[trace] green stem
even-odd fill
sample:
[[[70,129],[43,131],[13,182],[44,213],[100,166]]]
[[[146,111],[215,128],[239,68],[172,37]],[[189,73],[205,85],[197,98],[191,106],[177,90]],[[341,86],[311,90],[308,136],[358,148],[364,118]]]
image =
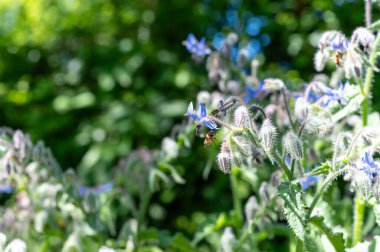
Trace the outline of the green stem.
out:
[[[308,214],[306,219],[309,220],[312,213],[319,200],[323,195],[325,191],[333,180],[335,179],[341,174],[345,172],[349,169],[349,167],[345,167],[330,174],[328,176],[325,180],[318,192],[314,197],[314,198],[310,206]]]
[[[242,211],[242,203],[239,195],[238,186],[238,182],[237,177],[239,170],[235,168],[233,168],[230,176],[231,184],[231,188],[232,192],[233,200],[234,211],[237,218],[239,222],[239,226],[241,224],[243,220]]]
[[[296,131],[296,130],[295,126],[291,117],[290,108],[289,110],[288,100],[286,96],[285,89],[286,88],[282,88],[281,91],[284,99],[285,107],[288,117],[290,124],[294,132]]]
[[[370,56],[369,63],[370,63],[367,69],[364,85],[364,98],[362,112],[363,126],[366,126],[368,122],[369,100],[369,97],[371,89],[371,83],[373,79],[373,71],[374,71],[372,66],[374,66],[376,62],[377,54],[377,50],[379,46],[380,42],[380,31],[377,35],[376,39],[373,46],[373,50]]]
[[[272,154],[273,157],[280,166],[281,167],[284,169],[285,173],[287,176],[289,180],[290,181],[294,179],[293,175],[291,171],[287,166],[285,163],[276,151],[273,151]]]
[[[144,221],[149,204],[150,200],[152,196],[152,193],[148,190],[142,198],[142,200],[139,205],[137,220],[137,229],[135,241],[137,243],[134,245],[138,246],[138,235],[142,227],[143,227]]]
[[[352,246],[354,246],[359,242],[361,241],[362,237],[363,222],[364,218],[365,206],[365,202],[358,193],[355,198],[354,215],[353,234],[352,242]]]

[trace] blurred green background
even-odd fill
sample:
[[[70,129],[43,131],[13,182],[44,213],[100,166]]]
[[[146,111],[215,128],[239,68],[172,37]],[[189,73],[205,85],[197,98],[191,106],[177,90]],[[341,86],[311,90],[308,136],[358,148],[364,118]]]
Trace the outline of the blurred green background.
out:
[[[50,147],[63,169],[73,167],[81,177],[83,183],[91,185],[106,182],[120,159],[133,150],[144,146],[150,149],[160,148],[162,138],[169,134],[174,124],[182,121],[189,101],[194,101],[199,90],[216,90],[215,86],[209,84],[204,66],[195,64],[181,43],[191,31],[198,37],[205,36],[210,44],[219,32],[235,31],[243,38],[252,38],[262,42],[266,38],[257,55],[264,63],[260,70],[259,77],[280,77],[296,85],[311,79],[314,73],[313,62],[316,41],[321,33],[329,29],[340,29],[349,34],[356,27],[363,24],[363,1],[326,0],[236,1],[205,0],[201,1],[148,0],[0,0],[0,124],[28,132],[34,141],[41,139]],[[194,232],[196,225],[191,219],[199,219],[199,213],[228,211],[232,206],[228,178],[217,170],[214,160],[216,150],[211,147],[204,151],[202,139],[196,139],[192,150],[183,150],[175,164],[188,183],[165,190],[154,196],[154,202],[164,213],[158,218],[152,218],[154,224],[164,228]],[[266,21],[254,32],[248,35],[245,30],[248,20],[254,16]],[[208,162],[214,166],[207,180],[202,177],[202,173]],[[374,20],[379,9],[374,7]],[[375,86],[375,94],[380,92],[379,88]]]

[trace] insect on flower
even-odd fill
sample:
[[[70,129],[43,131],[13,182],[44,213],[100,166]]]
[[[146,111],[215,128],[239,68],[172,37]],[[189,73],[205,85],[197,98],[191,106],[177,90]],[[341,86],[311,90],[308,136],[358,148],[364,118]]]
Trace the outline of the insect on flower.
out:
[[[333,56],[332,57],[333,60],[335,64],[339,67],[343,67],[343,51],[341,50],[336,50]]]
[[[204,145],[205,147],[212,144],[212,142],[213,144],[216,138],[216,134],[214,130],[210,130],[205,136]]]

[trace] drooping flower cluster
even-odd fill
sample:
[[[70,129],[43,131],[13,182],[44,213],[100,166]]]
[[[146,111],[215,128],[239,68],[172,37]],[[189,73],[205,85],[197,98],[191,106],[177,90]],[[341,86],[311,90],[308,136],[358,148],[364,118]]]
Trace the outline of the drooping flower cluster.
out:
[[[315,69],[319,72],[323,70],[326,63],[327,63],[331,57],[336,65],[343,68],[345,73],[345,77],[349,79],[353,77],[360,78],[363,72],[363,57],[373,49],[373,43],[375,38],[372,32],[362,27],[358,27],[353,33],[350,40],[349,40],[341,33],[337,31],[328,31],[323,34],[319,41],[319,50],[315,53],[314,61]]]

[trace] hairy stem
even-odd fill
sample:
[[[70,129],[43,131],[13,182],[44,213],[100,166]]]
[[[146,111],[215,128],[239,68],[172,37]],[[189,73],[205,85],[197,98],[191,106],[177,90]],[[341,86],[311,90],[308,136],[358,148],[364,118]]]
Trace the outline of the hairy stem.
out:
[[[350,168],[348,167],[346,167],[329,174],[325,180],[323,184],[316,195],[315,195],[311,204],[309,210],[307,217],[307,219],[310,219],[310,217],[313,211],[319,200],[323,195],[330,184],[330,183],[340,175],[345,172]]]
[[[365,21],[366,27],[369,27],[371,24],[371,0],[365,0]]]
[[[289,180],[290,181],[294,179],[293,175],[291,171],[287,166],[285,163],[276,151],[273,151],[272,154],[273,157],[280,166],[281,167],[284,169],[285,173]]]
[[[369,63],[366,74],[364,84],[364,98],[362,110],[362,116],[363,126],[366,126],[368,122],[369,100],[369,99],[371,88],[371,83],[373,79],[373,66],[375,65],[377,56],[377,50],[379,46],[380,42],[380,32],[376,35],[376,39],[374,43],[373,50],[370,56]]]
[[[286,96],[285,89],[286,88],[282,88],[281,91],[284,99],[285,107],[288,117],[289,121],[294,132],[296,131],[295,126],[291,117],[290,111],[288,103],[288,100]]]
[[[362,237],[363,222],[364,218],[365,206],[365,202],[359,194],[357,194],[355,199],[354,214],[353,234],[352,239],[352,246],[354,246],[359,242],[361,241]]]

